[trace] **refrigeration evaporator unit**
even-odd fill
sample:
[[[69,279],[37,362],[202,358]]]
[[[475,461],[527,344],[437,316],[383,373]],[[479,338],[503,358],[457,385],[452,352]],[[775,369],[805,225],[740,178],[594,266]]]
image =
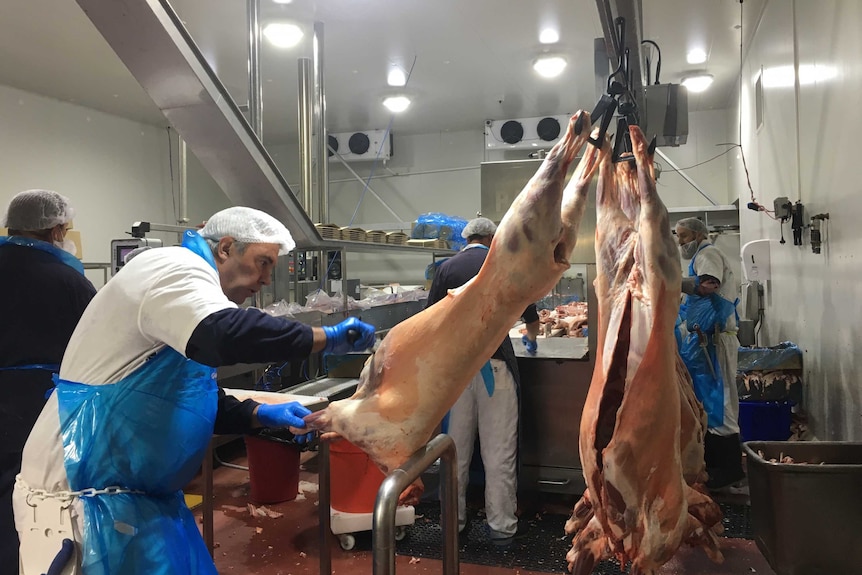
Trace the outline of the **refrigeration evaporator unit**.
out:
[[[372,161],[379,157],[380,160],[387,160],[391,158],[392,150],[391,134],[384,130],[363,131],[328,134],[329,162],[338,161],[332,150],[334,150],[347,161]]]
[[[548,149],[556,143],[565,132],[571,114],[504,120],[485,120],[485,144],[487,149]]]

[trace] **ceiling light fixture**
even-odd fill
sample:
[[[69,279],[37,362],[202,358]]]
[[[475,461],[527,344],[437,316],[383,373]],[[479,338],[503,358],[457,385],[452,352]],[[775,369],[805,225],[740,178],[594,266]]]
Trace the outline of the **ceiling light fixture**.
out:
[[[398,87],[406,85],[406,76],[403,70],[396,67],[392,67],[388,73],[387,82],[389,86],[394,86]]]
[[[533,67],[536,72],[542,76],[548,78],[552,78],[560,75],[568,64],[564,57],[557,56],[542,56],[533,63]]]
[[[699,48],[691,49],[687,54],[687,62],[690,64],[701,64],[707,61],[707,55],[705,51]]]
[[[540,33],[539,39],[540,43],[545,44],[553,44],[559,42],[559,34],[557,30],[552,28],[544,28]]]
[[[296,46],[302,39],[304,34],[300,28],[296,24],[280,23],[271,23],[264,27],[263,32],[264,36],[274,45],[280,48],[288,48]]]
[[[697,93],[705,91],[712,83],[714,78],[711,74],[698,74],[683,78],[681,84],[687,88],[689,92]]]
[[[288,4],[292,3],[293,0],[273,0],[274,3],[279,4]]]
[[[393,113],[399,113],[405,111],[409,107],[411,100],[405,96],[393,96],[384,98],[383,105]]]

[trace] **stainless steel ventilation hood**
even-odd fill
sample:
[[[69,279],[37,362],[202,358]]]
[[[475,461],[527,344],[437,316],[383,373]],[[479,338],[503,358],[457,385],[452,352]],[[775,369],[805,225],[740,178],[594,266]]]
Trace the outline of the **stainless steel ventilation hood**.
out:
[[[82,9],[220,187],[234,204],[257,208],[270,214],[287,225],[299,248],[317,248],[334,242],[324,242],[293,192],[239,109],[206,61],[167,0],[76,0]]]

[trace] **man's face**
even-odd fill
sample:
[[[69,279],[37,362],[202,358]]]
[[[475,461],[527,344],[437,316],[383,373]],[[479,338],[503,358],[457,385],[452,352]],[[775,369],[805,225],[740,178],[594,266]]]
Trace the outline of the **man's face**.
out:
[[[697,239],[697,234],[690,229],[681,227],[676,227],[676,233],[678,240],[678,244],[681,246],[686,244]]]
[[[273,269],[277,261],[279,249],[279,244],[255,243],[247,244],[244,252],[240,254],[238,247],[230,236],[220,240],[216,255],[216,261],[219,273],[221,286],[227,298],[237,304],[241,304],[247,299],[259,291],[262,285],[267,285],[271,283]]]

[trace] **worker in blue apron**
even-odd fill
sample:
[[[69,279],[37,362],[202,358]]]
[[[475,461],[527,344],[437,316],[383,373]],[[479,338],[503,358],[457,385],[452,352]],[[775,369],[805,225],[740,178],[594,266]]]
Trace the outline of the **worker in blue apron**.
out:
[[[226,396],[216,383],[216,367],[238,363],[261,363],[306,357],[318,351],[339,354],[372,347],[375,328],[352,318],[332,327],[314,328],[239,305],[269,282],[277,259],[295,247],[290,234],[280,222],[256,209],[233,207],[215,214],[199,232],[186,231],[182,246],[147,250],[128,262],[94,298],[71,337],[53,392],[28,440],[13,497],[24,575],[45,574],[56,550],[72,548],[66,573],[92,575],[213,574],[217,573],[180,490],[196,475],[212,433],[246,433],[258,427],[288,427],[298,434],[304,433],[303,417],[311,412],[297,403],[265,405]]]
[[[720,490],[744,478],[738,421],[739,403],[736,382],[736,372],[739,343],[736,335],[738,320],[736,311],[738,284],[724,254],[709,241],[705,224],[697,218],[685,218],[675,225],[682,258],[690,259],[688,274],[682,281],[682,290],[687,296],[680,310],[680,319],[686,335],[681,341],[680,352],[692,378],[696,395],[703,405],[708,417],[708,429],[705,438],[705,460],[708,476],[707,488]]]
[[[28,190],[15,195],[10,202],[2,224],[9,229],[8,237],[0,237],[0,314],[3,328],[0,332],[0,390],[4,398],[0,402],[0,575],[18,575],[18,542],[12,510],[12,492],[15,476],[19,473],[25,441],[46,401],[46,392],[52,388],[52,373],[57,371],[67,344],[77,323],[96,291],[91,282],[85,278],[82,263],[74,256],[76,244],[66,237],[75,212],[67,198],[50,190]]]
[[[517,505],[517,468],[518,390],[519,377],[516,356],[508,334],[492,357],[473,378],[446,417],[444,431],[453,438],[456,446],[458,471],[459,533],[467,534],[466,492],[469,481],[469,472],[477,431],[485,474],[485,506],[488,539],[494,544],[504,546],[512,543],[519,527],[515,512]],[[429,307],[446,297],[448,290],[458,288],[477,275],[486,258],[496,227],[490,219],[480,217],[467,222],[461,236],[469,242],[459,253],[443,262],[435,271],[427,302]],[[522,314],[528,331],[521,341],[529,353],[536,353],[539,318],[536,306],[531,304]]]

